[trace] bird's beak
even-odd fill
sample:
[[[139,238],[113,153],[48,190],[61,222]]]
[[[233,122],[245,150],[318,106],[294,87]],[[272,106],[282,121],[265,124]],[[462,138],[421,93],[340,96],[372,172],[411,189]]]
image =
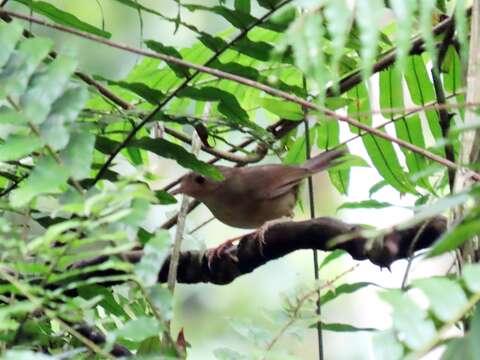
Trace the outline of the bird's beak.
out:
[[[182,187],[178,187],[178,188],[171,191],[170,194],[170,195],[174,196],[182,193],[181,188]]]

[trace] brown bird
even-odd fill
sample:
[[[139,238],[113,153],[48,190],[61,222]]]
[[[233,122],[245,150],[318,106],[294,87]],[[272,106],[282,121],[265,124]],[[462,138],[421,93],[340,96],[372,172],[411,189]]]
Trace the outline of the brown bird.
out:
[[[345,154],[345,150],[327,151],[308,160],[303,165],[289,165],[275,164],[233,168],[222,166],[217,167],[225,178],[219,181],[213,180],[196,173],[189,173],[183,177],[179,188],[171,193],[174,194],[182,193],[190,196],[205,204],[217,219],[230,226],[241,228],[255,228],[262,227],[259,236],[261,241],[269,221],[285,217],[291,217],[297,200],[299,186],[304,179],[318,172],[326,169],[341,162],[340,158]]]

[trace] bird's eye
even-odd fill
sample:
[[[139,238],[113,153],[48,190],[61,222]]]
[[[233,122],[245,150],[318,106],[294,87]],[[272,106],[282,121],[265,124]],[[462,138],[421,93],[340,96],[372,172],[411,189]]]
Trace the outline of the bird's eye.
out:
[[[206,181],[205,177],[201,176],[202,175],[199,175],[195,176],[194,180],[196,183],[201,185],[205,183]]]

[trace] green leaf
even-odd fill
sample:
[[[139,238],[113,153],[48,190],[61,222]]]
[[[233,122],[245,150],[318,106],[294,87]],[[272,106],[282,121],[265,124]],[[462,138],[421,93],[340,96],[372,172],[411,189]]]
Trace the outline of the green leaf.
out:
[[[146,150],[163,157],[175,160],[178,164],[215,180],[222,180],[223,176],[216,167],[199,160],[192,154],[179,145],[172,143],[160,138],[155,139],[149,138],[142,138],[131,142],[130,142],[129,146]],[[121,144],[106,137],[97,136],[95,144],[95,148],[102,153],[109,155]]]
[[[414,13],[415,13],[417,6],[417,0],[393,0],[389,2],[395,15],[397,28],[396,34],[397,54],[396,60],[397,68],[401,74],[404,70],[406,65],[406,60],[409,54],[411,43],[410,39],[415,17]],[[396,84],[400,86],[400,83]]]
[[[7,95],[14,97],[20,96],[26,89],[30,78],[41,62],[48,54],[53,46],[53,42],[49,39],[43,38],[33,38],[31,39],[27,39],[21,42],[18,48],[10,58],[0,74],[0,99],[4,98]]]
[[[328,253],[328,255],[324,258],[319,267],[319,269],[322,269],[323,268],[331,262],[342,256],[347,254],[346,251],[338,249]]]
[[[173,316],[173,295],[171,291],[163,284],[156,284],[151,287],[148,290],[149,295],[154,305],[161,314],[163,319],[167,320],[171,320]]]
[[[109,138],[100,136],[97,136],[96,139],[95,144],[95,148],[99,151],[104,154],[109,155],[114,152],[116,148],[120,145],[120,143]]]
[[[11,135],[6,139],[4,143],[0,144],[0,161],[8,161],[21,159],[27,156],[33,152],[39,149],[44,145],[43,140],[35,136]]]
[[[171,195],[165,191],[161,190],[157,190],[156,192],[155,190],[155,196],[160,204],[164,205],[177,203],[177,200]]]
[[[430,252],[429,251],[429,256],[437,256],[446,252],[456,249],[462,245],[466,241],[470,239],[480,232],[480,219],[475,219],[468,221],[464,222],[450,229],[439,238],[434,244]]]
[[[133,82],[117,81],[119,82],[109,80],[108,83],[112,85],[116,85],[132,92],[144,99],[153,104],[159,104],[162,99],[166,96],[161,91],[151,87],[146,84],[138,82]]]
[[[277,6],[283,2],[285,1],[281,0],[257,0],[258,4],[263,7],[267,9],[273,9],[277,8]]]
[[[296,164],[303,164],[306,160],[306,152],[305,135],[303,135],[298,137],[292,145],[291,145],[289,150],[282,162],[287,165]],[[309,132],[310,139],[310,143],[315,143],[315,137],[316,133],[315,128],[311,128]]]
[[[69,176],[75,179],[80,180],[90,177],[90,170],[93,159],[93,152],[95,141],[95,135],[85,132],[74,132],[67,147],[62,152],[60,156],[63,161],[64,165],[67,169]]]
[[[446,350],[443,354],[441,360],[455,360],[459,359],[466,360],[474,360],[478,359],[480,352],[480,343],[477,341],[480,336],[480,306],[476,305],[475,312],[470,322],[469,332],[462,338],[455,338],[449,342]]]
[[[405,173],[400,164],[396,153],[392,145],[389,141],[369,135],[363,136],[363,141],[366,148],[375,167],[388,183],[403,193],[416,193],[415,188],[409,183]]]
[[[349,324],[339,323],[325,323],[321,322],[321,328],[324,330],[335,332],[349,332],[370,331],[374,331],[377,329],[371,328],[367,328],[357,327]],[[312,327],[316,326],[316,323],[311,326]]]
[[[87,32],[101,37],[108,38],[112,37],[110,33],[89,24],[82,21],[72,14],[59,9],[53,5],[42,1],[24,0],[12,0],[14,1],[23,4],[28,7],[34,12],[42,15],[46,17],[59,24],[75,28],[81,31]]]
[[[84,106],[87,101],[89,96],[87,88],[83,86],[75,86],[69,88],[63,92],[63,94],[52,103],[50,114],[49,112],[49,117],[63,117],[63,123],[66,124],[73,123],[77,118]]]
[[[12,23],[8,24],[4,22],[0,23],[0,48],[3,50],[0,54],[0,69],[5,65],[14,50],[17,43],[21,38],[23,29],[21,25],[17,21],[13,21]]]
[[[342,209],[362,209],[366,208],[371,209],[381,209],[394,206],[396,205],[390,203],[378,201],[377,200],[369,199],[371,200],[367,200],[356,202],[347,202],[338,207],[337,210],[338,211]]]
[[[147,338],[141,342],[136,353],[139,357],[138,358],[142,359],[141,355],[160,355],[163,351],[163,349],[159,336],[153,336],[148,338]]]
[[[232,44],[232,49],[237,51],[254,59],[266,62],[270,60],[270,55],[273,51],[273,47],[269,43],[261,41],[253,41],[246,37],[243,37],[238,41]]]
[[[345,45],[348,31],[351,25],[351,12],[345,0],[327,0],[325,3],[325,8],[324,12],[328,31],[330,35],[332,44],[332,50],[333,54],[331,60],[331,64],[334,76],[334,81],[336,84],[338,77],[338,68],[340,60],[345,52]]]
[[[361,138],[373,164],[381,176],[391,185],[402,193],[416,193],[415,189],[408,179],[399,161],[393,145],[389,141],[370,135],[365,135]],[[348,114],[355,113],[371,112],[369,97],[366,86],[362,83],[348,92],[349,96],[357,100],[348,106]],[[371,126],[372,120],[369,114],[364,116],[356,116],[362,123]],[[359,129],[351,128],[354,132],[359,133]]]
[[[229,122],[240,125],[245,126],[257,131],[262,134],[266,134],[265,130],[251,121],[249,119],[248,113],[241,107],[236,97],[230,93],[221,89],[212,87],[204,87],[200,88],[186,87],[178,93],[178,97],[183,98],[189,98],[200,101],[209,102],[218,102],[218,111],[224,115]]]
[[[457,0],[455,3],[455,24],[457,36],[461,46],[461,59],[468,59],[468,27],[466,11],[466,4],[465,0]]]
[[[136,319],[128,321],[123,327],[112,332],[112,334],[118,338],[124,338],[133,341],[138,342],[142,341],[147,338],[154,336],[158,336],[164,330],[165,330],[164,326],[160,323],[156,319],[143,316]]]
[[[317,125],[317,146],[321,149],[329,150],[340,143],[340,129],[338,121],[327,119],[321,119]],[[350,177],[350,167],[354,165],[348,166],[348,161],[342,162],[343,163],[328,170],[329,176],[332,183],[339,192],[345,195],[348,193],[348,189]]]
[[[373,335],[373,352],[376,360],[399,360],[404,358],[404,350],[402,345],[397,339],[393,330],[389,329],[390,330],[379,331]]]
[[[361,51],[363,79],[368,79],[371,72],[372,66],[377,54],[377,48],[379,40],[379,36],[380,22],[383,18],[384,14],[384,4],[382,0],[363,0],[356,3],[356,18],[358,27],[360,31]]]
[[[70,137],[69,129],[67,128],[69,124],[74,122],[82,109],[88,97],[88,91],[83,87],[75,87],[68,90],[64,93],[52,104],[50,113],[45,121],[39,126],[40,135],[46,144],[50,145],[55,150],[60,150],[64,148],[69,141]]]
[[[84,298],[88,300],[100,296],[102,297],[98,304],[103,307],[106,311],[119,317],[123,317],[127,316],[127,314],[121,305],[115,299],[112,293],[112,289],[107,288],[96,284],[85,286],[79,287],[79,294]]]
[[[384,180],[382,180],[372,186],[369,190],[369,197],[371,197],[377,192],[384,188],[384,187],[388,185],[388,183]]]
[[[64,167],[56,163],[54,159],[48,156],[40,159],[35,167],[30,174],[28,178],[21,183],[20,187],[11,192],[10,200],[13,207],[20,207],[25,205],[35,197],[40,194],[54,193],[59,191],[61,185],[65,184],[68,178],[68,170]]]
[[[182,59],[182,55],[175,48],[170,46],[166,46],[159,42],[152,40],[146,40],[145,43],[149,49],[159,53],[175,57],[175,58]],[[175,73],[178,77],[185,78],[189,77],[190,73],[188,68],[175,64],[167,62],[167,64]]]
[[[436,4],[436,0],[422,0],[420,3],[420,32],[425,42],[425,46],[430,56],[430,60],[431,60],[433,64],[433,68],[437,68],[437,52],[436,48],[435,39],[432,30],[433,26],[432,19],[435,10]]]
[[[453,93],[457,93],[463,87],[462,70],[462,66],[459,55],[456,51],[454,46],[449,46],[446,53],[444,60],[442,64],[443,79],[443,83],[446,91]],[[457,97],[462,96],[462,100],[464,95],[458,94]]]
[[[202,11],[206,11],[210,13],[214,13],[221,16],[233,26],[239,29],[244,30],[250,27],[259,21],[257,19],[246,12],[235,11],[227,8],[223,6],[216,6],[210,7],[202,5],[192,4],[181,4],[186,8],[191,11],[196,11],[200,10]]]
[[[480,291],[480,264],[466,264],[464,267],[462,274],[463,279],[469,290],[474,293],[479,293]]]
[[[435,315],[442,321],[446,322],[456,317],[462,312],[468,301],[462,289],[459,284],[449,279],[437,277],[438,278],[421,279],[415,280],[413,284],[414,286],[419,288],[424,292],[428,299]]]
[[[251,10],[251,7],[250,0],[235,0],[234,4],[235,8],[237,11],[249,14]]]
[[[28,89],[20,98],[20,105],[25,115],[35,124],[40,124],[44,122],[51,109],[53,102],[59,98],[65,90],[71,76],[75,70],[77,62],[71,58],[63,56],[58,56],[47,67],[45,71],[35,74],[30,81]]]
[[[154,237],[150,239],[144,247],[143,255],[140,262],[135,267],[134,272],[141,281],[144,286],[149,287],[155,285],[158,281],[158,275],[161,268],[170,251],[170,236],[167,230],[159,230]]]
[[[380,73],[380,105],[382,110],[396,108],[404,108],[404,96],[402,84],[402,78],[400,72],[395,68],[392,67]],[[399,120],[395,119],[399,115],[402,115],[402,112],[397,113],[388,112],[384,112],[383,116],[391,120],[395,120],[395,128],[397,137],[424,149],[425,145],[420,117],[417,115],[412,115],[407,118],[403,117]],[[428,166],[428,163],[424,157],[418,154],[401,147],[402,152],[405,154],[407,165],[411,173],[417,173]],[[426,178],[421,178],[419,182],[424,188],[434,191]]]
[[[333,290],[328,291],[328,292],[321,296],[321,304],[325,304],[333,300],[341,295],[353,293],[359,290],[368,286],[377,286],[376,284],[369,282],[359,282],[353,283],[343,284],[337,287]]]
[[[139,226],[140,224],[144,222],[147,216],[148,212],[150,208],[150,204],[149,200],[142,198],[136,198],[131,201],[129,209],[131,214],[122,219],[122,223],[128,225],[135,227]]]
[[[324,37],[325,33],[324,24],[321,12],[311,12],[301,17],[291,25],[283,42],[279,44],[278,51],[285,52],[287,46],[291,46],[295,60],[295,64],[303,71],[306,76],[314,81],[318,95],[319,102],[324,103],[326,84],[329,79],[327,75],[329,72],[326,67],[325,63],[324,44],[325,40]]]
[[[409,347],[414,350],[419,350],[429,343],[436,335],[435,327],[432,321],[428,319],[426,311],[419,308],[406,294],[399,290],[394,289],[382,292],[379,295],[381,299],[389,303],[393,308],[393,318],[394,326]]]
[[[305,116],[300,105],[285,101],[276,99],[268,98],[262,98],[259,103],[264,108],[270,112],[278,116],[283,119],[294,120],[303,120]]]
[[[29,120],[22,114],[13,109],[6,106],[0,106],[0,124],[24,125],[28,124]]]
[[[409,90],[412,101],[417,105],[424,106],[432,101],[437,102],[433,85],[430,80],[424,61],[421,56],[410,56],[408,59],[405,75],[405,79]],[[438,111],[429,109],[424,112],[427,118],[430,130],[435,139],[440,139],[443,137],[440,125],[439,124],[439,120]]]
[[[175,160],[178,164],[215,180],[222,180],[223,177],[219,170],[215,167],[199,160],[192,154],[186,151],[183,147],[160,138],[155,139],[149,138],[140,138],[142,139],[135,140],[130,143],[130,146],[136,147],[150,151],[162,157]]]

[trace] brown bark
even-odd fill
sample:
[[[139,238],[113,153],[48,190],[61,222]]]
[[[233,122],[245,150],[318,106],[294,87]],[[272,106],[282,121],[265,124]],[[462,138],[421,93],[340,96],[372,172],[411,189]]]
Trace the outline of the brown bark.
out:
[[[396,260],[407,258],[414,251],[427,248],[446,230],[446,219],[442,217],[436,217],[429,220],[411,249],[412,241],[422,227],[422,223],[403,230],[394,230],[379,239],[372,240],[361,236],[360,232],[363,228],[359,226],[350,224],[329,217],[322,217],[306,221],[298,222],[285,222],[272,225],[265,233],[265,243],[261,245],[255,233],[248,234],[242,237],[237,244],[219,257],[214,257],[209,267],[208,260],[209,252],[185,251],[181,253],[178,266],[177,279],[179,283],[191,284],[198,283],[211,283],[219,285],[229,284],[238,277],[249,273],[268,262],[282,257],[297,250],[304,249],[313,249],[329,251],[336,249],[344,249],[354,260],[368,260],[381,267],[388,267]],[[74,264],[74,268],[81,268],[107,261],[107,257],[99,257]],[[158,275],[158,282],[166,282],[169,264],[168,258],[163,265]],[[352,235],[351,239],[333,247],[328,246],[329,241],[342,235]],[[141,250],[123,256],[134,263],[139,261],[142,255]],[[89,277],[113,275],[119,272],[106,270],[84,275]]]

